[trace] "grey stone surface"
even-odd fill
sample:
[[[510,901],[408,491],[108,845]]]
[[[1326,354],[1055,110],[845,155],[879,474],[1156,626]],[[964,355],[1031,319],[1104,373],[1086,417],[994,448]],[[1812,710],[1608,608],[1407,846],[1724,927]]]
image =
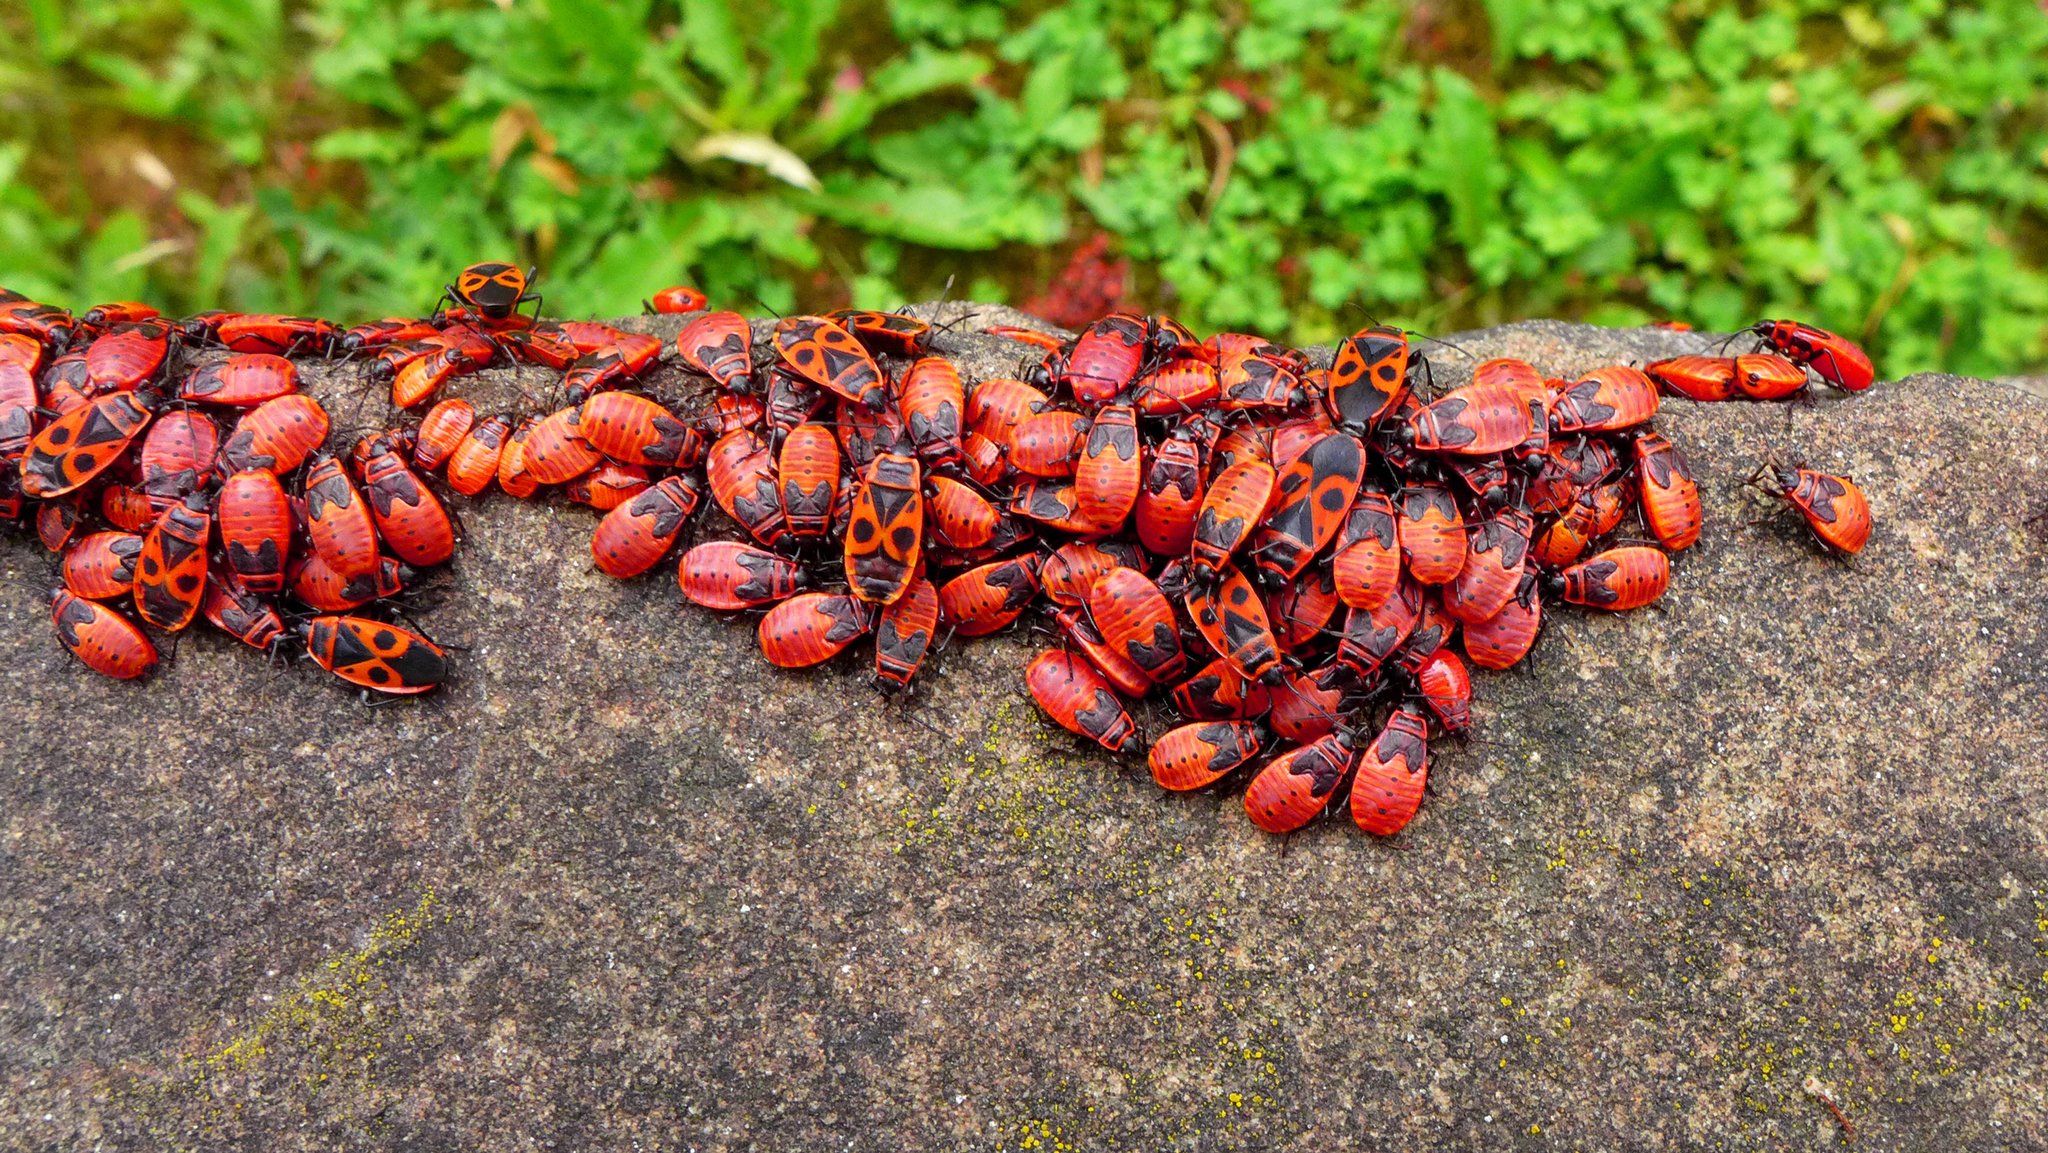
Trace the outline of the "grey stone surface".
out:
[[[1664,610],[1610,619],[1558,612],[1525,672],[1478,677],[1476,739],[1435,749],[1435,793],[1397,847],[1324,822],[1282,844],[1251,829],[1234,795],[1177,797],[1040,722],[1021,687],[1030,637],[955,644],[914,700],[883,705],[857,662],[793,675],[759,661],[750,625],[684,607],[667,571],[621,585],[592,570],[587,509],[495,497],[461,505],[470,539],[413,599],[431,633],[468,646],[443,693],[370,710],[305,661],[284,671],[198,630],[146,685],[106,683],[62,660],[43,605],[52,565],[30,539],[0,540],[0,1132],[5,1149],[1825,1149],[1841,1139],[1809,1083],[1843,1106],[1868,1150],[2048,1148],[2048,705],[2048,546],[2022,524],[2048,494],[2048,402],[1954,377],[1921,376],[1800,409],[1672,404],[1659,422],[1694,460],[1711,520],[1701,545],[1679,558]],[[1827,559],[1739,483],[1767,444],[1857,477],[1878,517],[1871,548],[1847,564]],[[1533,323],[1446,338],[1477,355],[1518,354],[1555,373],[1702,347],[1703,336]],[[350,425],[373,426],[384,414],[345,381],[319,385]],[[1008,345],[955,337],[974,375],[1009,368]],[[496,404],[550,383],[532,374],[463,382]]]

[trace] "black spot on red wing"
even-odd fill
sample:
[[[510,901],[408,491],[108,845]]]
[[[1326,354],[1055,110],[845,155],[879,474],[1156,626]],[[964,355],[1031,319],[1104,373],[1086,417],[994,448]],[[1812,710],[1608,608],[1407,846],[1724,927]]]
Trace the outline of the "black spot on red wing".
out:
[[[1120,730],[1128,726],[1128,716],[1113,695],[1097,688],[1088,708],[1076,709],[1074,714],[1077,724],[1092,737],[1099,739],[1111,738]]]
[[[829,617],[832,623],[824,638],[829,644],[841,644],[859,635],[867,630],[867,617],[865,607],[855,598],[835,595],[820,603],[818,611]]]
[[[188,603],[178,598],[170,588],[161,584],[150,583],[140,586],[142,594],[140,606],[146,617],[152,620],[172,621],[184,615]]]
[[[385,663],[396,672],[401,683],[410,687],[438,684],[446,678],[446,659],[433,646],[424,643],[410,642],[402,650],[386,657]]]
[[[91,624],[95,619],[97,610],[89,603],[76,598],[68,598],[57,616],[56,623],[68,647],[76,648],[81,641],[76,630],[81,626]]]
[[[1126,652],[1133,662],[1148,672],[1164,669],[1172,665],[1182,652],[1177,631],[1168,623],[1154,621],[1151,639],[1146,641],[1134,637],[1126,641]]]

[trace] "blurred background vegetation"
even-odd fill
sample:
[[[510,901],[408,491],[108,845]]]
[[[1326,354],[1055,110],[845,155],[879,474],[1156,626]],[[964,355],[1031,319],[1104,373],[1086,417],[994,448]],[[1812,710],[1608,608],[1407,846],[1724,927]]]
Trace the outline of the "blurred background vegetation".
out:
[[[691,281],[733,307],[893,306],[940,293],[1072,309],[1127,282],[1127,303],[1168,309],[1195,325],[1320,340],[1374,318],[1435,332],[1536,314],[1729,328],[1765,315],[1795,315],[1870,341],[1886,374],[1936,366],[1992,375],[2048,364],[2048,13],[2035,1],[1448,0],[1343,6],[1324,0],[614,0],[12,0],[0,21],[0,284],[69,305],[136,296],[182,310],[218,305],[363,318],[426,308],[457,266],[488,257],[539,263],[552,313],[618,314],[664,283]],[[1080,292],[1046,297],[1080,247]]]

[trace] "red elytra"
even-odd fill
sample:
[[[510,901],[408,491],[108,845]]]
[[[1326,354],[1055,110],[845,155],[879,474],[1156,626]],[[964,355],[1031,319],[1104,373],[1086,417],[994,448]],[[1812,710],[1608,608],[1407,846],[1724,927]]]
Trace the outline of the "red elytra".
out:
[[[461,398],[447,398],[437,403],[422,420],[416,432],[413,462],[416,466],[429,472],[436,471],[451,458],[475,423],[475,408],[470,402]]]
[[[1405,332],[1380,325],[1358,332],[1340,343],[1328,378],[1328,408],[1342,430],[1355,436],[1368,432],[1406,395],[1411,351]]]
[[[1870,387],[1874,380],[1874,369],[1868,357],[1857,344],[1826,330],[1791,320],[1759,321],[1751,330],[1781,355],[1802,366],[1811,368],[1831,385],[1847,391],[1861,391]]]
[[[991,325],[980,330],[985,333],[1026,344],[1044,351],[1056,352],[1063,346],[1063,342],[1054,334],[1038,330],[1012,326]]]
[[[1164,365],[1144,377],[1137,394],[1136,407],[1140,414],[1151,417],[1173,417],[1202,411],[1212,406],[1222,395],[1221,379],[1215,366],[1201,360],[1184,360]]]
[[[1465,665],[1453,650],[1446,646],[1437,648],[1414,672],[1417,689],[1423,701],[1448,731],[1455,734],[1467,731],[1470,727],[1471,682]]]
[[[1002,518],[996,508],[967,485],[947,477],[936,476],[929,479],[925,512],[927,528],[933,543],[946,548],[964,550],[980,548],[993,540]]]
[[[134,533],[108,531],[88,534],[68,544],[63,553],[60,569],[64,588],[76,596],[92,600],[105,600],[126,597],[132,593],[135,569],[142,547],[142,538]]]
[[[1152,580],[1135,569],[1118,567],[1096,579],[1085,601],[1090,619],[1110,647],[1145,672],[1154,684],[1161,685],[1180,679],[1186,668],[1186,656],[1180,642],[1178,622],[1171,602]]]
[[[1802,392],[1809,381],[1802,367],[1782,357],[1771,354],[1749,354],[1734,358],[1733,382],[1738,392],[1749,399],[1766,401],[1787,398]]]
[[[1191,437],[1178,432],[1158,444],[1148,463],[1133,508],[1138,538],[1147,550],[1161,556],[1183,555],[1190,551],[1204,494],[1199,448]]]
[[[1664,549],[1675,552],[1688,548],[1698,540],[1702,528],[1703,514],[1698,488],[1684,454],[1663,435],[1647,431],[1633,442],[1639,502],[1645,522]]]
[[[297,391],[299,383],[297,366],[287,358],[265,353],[252,353],[233,356],[219,362],[194,369],[179,386],[178,396],[182,399],[203,403],[239,407],[252,407]]]
[[[504,447],[512,431],[511,419],[504,415],[493,415],[476,424],[463,436],[446,463],[445,478],[452,489],[465,496],[480,495],[495,479]]]
[[[916,360],[903,377],[898,396],[898,408],[904,427],[917,454],[928,468],[956,469],[962,461],[963,412],[966,406],[964,390],[957,370],[950,361],[942,357],[926,356]]]
[[[412,408],[433,398],[448,381],[477,367],[477,363],[465,351],[455,348],[437,348],[407,361],[394,375],[391,385],[391,404],[400,409]]]
[[[157,513],[148,496],[138,488],[116,484],[107,486],[102,492],[100,505],[102,514],[109,522],[122,531],[140,533],[152,523]],[[38,511],[39,533],[43,514],[65,508],[65,501],[73,498],[60,498],[56,501],[46,502]]]
[[[822,424],[802,423],[791,429],[784,438],[778,462],[782,508],[790,533],[802,540],[826,537],[832,526],[833,512],[842,482],[841,450],[832,430]]]
[[[756,547],[731,540],[700,543],[685,552],[678,565],[678,583],[685,597],[699,606],[719,611],[736,611],[779,603],[801,592],[808,583],[802,568],[791,559]]]
[[[1055,409],[1033,414],[1022,421],[1013,429],[1007,445],[1007,460],[1010,466],[1033,477],[1060,478],[1073,476],[1078,459],[1087,442],[1090,425],[1088,418],[1078,413]]]
[[[924,513],[920,465],[915,457],[901,453],[884,453],[872,462],[856,487],[844,549],[844,572],[855,596],[872,605],[888,605],[903,594],[917,571],[923,540]]]
[[[1340,784],[1349,777],[1358,757],[1350,737],[1342,732],[1332,732],[1307,745],[1290,750],[1268,762],[1248,786],[1243,799],[1244,809],[1254,825],[1267,833],[1282,834],[1296,831],[1310,822],[1325,809]]]
[[[365,618],[341,615],[317,616],[302,626],[308,651],[317,664],[347,682],[377,692],[394,695],[411,695],[429,692],[446,680],[447,666],[445,651],[421,635],[399,626]]]
[[[1580,494],[1573,504],[1534,537],[1528,555],[1532,563],[1549,568],[1559,568],[1573,564],[1580,560],[1597,539],[1609,532],[1620,522],[1626,511],[1626,488],[1618,481],[1606,481]]]
[[[694,286],[676,285],[663,288],[652,295],[647,304],[648,311],[659,314],[683,314],[701,311],[708,303],[708,297]]]
[[[85,485],[121,459],[130,444],[142,433],[154,414],[156,404],[144,393],[120,392],[94,398],[84,406],[62,415],[34,435],[20,463],[22,493],[43,500],[61,496]]]
[[[1203,638],[1243,676],[1252,680],[1268,680],[1280,666],[1280,651],[1266,611],[1249,580],[1234,565],[1224,564],[1216,572],[1213,582],[1193,584],[1184,597],[1188,614]]]
[[[602,455],[580,432],[578,421],[579,406],[572,405],[555,411],[533,424],[525,441],[524,470],[536,483],[546,485],[563,484],[593,469],[600,463]]]
[[[1188,791],[1208,787],[1260,754],[1268,737],[1265,728],[1254,721],[1198,721],[1173,728],[1155,740],[1148,752],[1148,766],[1155,782],[1169,791]]]
[[[788,532],[781,505],[774,460],[764,439],[747,429],[735,429],[715,441],[706,456],[706,475],[713,497],[726,514],[748,531],[758,543],[773,548]]]
[[[370,576],[376,572],[379,558],[376,529],[369,508],[336,457],[324,453],[316,456],[305,480],[306,530],[309,547],[338,575],[347,581]]]
[[[256,593],[275,593],[282,589],[294,535],[294,516],[285,491],[275,475],[266,469],[236,471],[223,480],[215,496],[215,520],[228,568],[249,591]]]
[[[87,347],[84,362],[90,391],[101,392],[132,390],[152,381],[166,364],[172,349],[174,331],[168,324],[152,320],[117,329],[95,340]]]
[[[870,354],[844,327],[826,317],[790,317],[777,322],[774,336],[779,356],[807,379],[845,399],[875,410],[887,407],[890,398],[887,383]]]
[[[1494,616],[1483,621],[1465,624],[1461,633],[1467,657],[1473,666],[1494,670],[1504,670],[1518,664],[1532,648],[1541,626],[1542,614],[1538,579],[1535,573],[1525,573],[1514,595]]]
[[[1040,576],[1047,599],[1057,605],[1071,607],[1082,606],[1097,579],[1117,567],[1140,567],[1143,559],[1121,541],[1072,541],[1056,549],[1045,561]]]
[[[1072,350],[1065,358],[1057,381],[1083,407],[1093,407],[1114,402],[1132,387],[1144,361],[1148,343],[1148,331],[1144,319],[1127,314],[1112,314],[1093,323],[1078,337]]]
[[[1268,599],[1268,614],[1278,644],[1285,653],[1294,654],[1307,649],[1324,636],[1328,625],[1341,605],[1329,567],[1319,565],[1307,569],[1297,578],[1286,583]]]
[[[1446,584],[1455,579],[1464,564],[1466,545],[1464,518],[1449,489],[1435,482],[1406,485],[1399,495],[1397,506],[1399,518],[1398,536],[1406,571],[1420,584]]]
[[[142,439],[138,453],[141,467],[140,487],[159,511],[181,501],[187,494],[199,488],[212,473],[218,456],[220,440],[218,428],[205,416],[195,412],[180,410],[163,413],[151,426]]]
[[[209,575],[208,586],[202,604],[202,614],[216,628],[253,648],[268,652],[272,651],[285,634],[283,619],[275,608],[261,596],[247,589],[232,573],[214,572]]]
[[[1243,677],[1227,658],[1218,656],[1173,690],[1171,696],[1176,709],[1184,715],[1209,719],[1249,719],[1265,715],[1272,707],[1271,688],[1266,684]]]
[[[94,671],[114,679],[129,680],[147,676],[156,666],[159,657],[154,646],[140,628],[113,610],[60,589],[52,594],[51,615],[59,640],[67,650]]]
[[[569,368],[583,354],[558,330],[535,329],[502,331],[494,334],[495,341],[517,360],[559,371]]]
[[[940,617],[940,601],[938,591],[932,583],[920,575],[914,579],[905,594],[881,611],[876,629],[875,676],[878,684],[890,691],[908,686],[919,670],[931,648]]]
[[[1859,487],[1847,477],[1824,473],[1801,467],[1772,466],[1760,471],[1756,480],[1768,475],[1770,483],[1762,486],[1767,492],[1784,500],[1801,513],[1815,534],[1830,550],[1843,555],[1851,555],[1861,551],[1867,543],[1872,529],[1872,518],[1867,499]]]
[[[1043,392],[1021,381],[1007,378],[990,378],[975,385],[966,397],[964,408],[966,427],[999,444],[1008,445],[1017,427],[1030,416],[1048,409],[1051,403]]]
[[[1254,562],[1270,584],[1292,581],[1316,554],[1338,535],[1358,494],[1366,466],[1365,449],[1355,437],[1341,433],[1330,433],[1317,440],[1309,450],[1279,473],[1268,509],[1251,543]]]
[[[1283,672],[1272,687],[1270,696],[1272,707],[1265,719],[1277,737],[1290,743],[1303,744],[1316,740],[1336,730],[1341,717],[1343,690],[1340,684],[1320,671],[1313,673],[1288,670]]]
[[[1736,363],[1734,358],[1689,355],[1653,362],[1644,367],[1646,374],[1668,392],[1697,401],[1710,402],[1726,401],[1736,395]]]
[[[1336,594],[1346,606],[1356,609],[1374,609],[1391,597],[1399,584],[1402,563],[1398,532],[1398,523],[1393,503],[1385,493],[1370,489],[1360,490],[1339,533],[1331,565]]]
[[[1102,675],[1076,654],[1049,650],[1036,657],[1026,669],[1025,682],[1035,702],[1052,719],[1066,729],[1095,742],[1111,752],[1121,752],[1138,738],[1135,724]]]
[[[526,447],[536,421],[529,417],[519,422],[505,442],[502,453],[498,454],[496,480],[501,491],[517,499],[529,499],[539,491],[540,483],[532,477],[526,466]]]
[[[1303,457],[1322,440],[1336,431],[1327,414],[1314,409],[1308,416],[1288,420],[1272,427],[1270,437],[1270,463],[1282,473]]]
[[[1245,460],[1232,465],[1216,476],[1206,491],[1196,520],[1191,545],[1191,566],[1196,579],[1207,579],[1230,561],[1231,557],[1248,542],[1266,512],[1278,477],[1273,468],[1262,460]]]
[[[329,417],[317,400],[295,393],[264,402],[243,415],[222,446],[220,456],[223,467],[232,471],[261,467],[281,476],[298,468],[325,439],[329,430]]]
[[[345,330],[337,342],[337,351],[350,356],[363,352],[382,349],[397,343],[416,342],[438,334],[437,330],[428,320],[400,317],[393,317],[357,325]]]
[[[1410,415],[1402,429],[1418,451],[1476,455],[1488,455],[1512,450],[1527,441],[1535,429],[1525,389],[1509,383],[1474,383],[1449,393]]]
[[[1569,603],[1616,612],[1639,608],[1658,599],[1669,585],[1669,558],[1659,549],[1643,546],[1626,546],[1600,553],[1549,578],[1545,592]]]
[[[287,564],[286,583],[291,597],[317,612],[342,612],[400,593],[411,572],[392,557],[380,557],[375,572],[353,579],[341,576],[318,554],[302,550]]]
[[[233,351],[267,353],[289,356],[295,354],[325,354],[338,346],[343,331],[330,322],[316,318],[267,314],[229,314],[210,325],[213,338]]]
[[[439,499],[397,452],[388,449],[374,453],[362,471],[363,491],[379,536],[392,552],[409,565],[424,567],[443,563],[452,558],[455,547],[454,523]]]
[[[208,566],[207,548],[213,522],[207,498],[195,493],[164,511],[143,538],[132,589],[134,604],[144,622],[166,631],[178,631],[188,626],[198,611],[206,586]]]
[[[875,609],[850,595],[825,593],[802,593],[773,606],[760,622],[759,637],[764,658],[778,667],[792,668],[812,666],[834,657],[870,629]]]
[[[1533,519],[1520,508],[1510,506],[1499,509],[1468,534],[1466,558],[1457,577],[1446,585],[1442,603],[1447,613],[1460,622],[1469,624],[1491,618],[1505,605],[1521,582],[1534,529]]]
[[[1412,579],[1404,579],[1398,585],[1395,594],[1371,610],[1354,608],[1347,614],[1335,659],[1361,678],[1370,677],[1408,641],[1420,619],[1425,599],[1422,586]]]
[[[617,579],[627,579],[648,571],[665,557],[701,503],[704,484],[693,475],[667,477],[610,510],[594,532],[591,544],[592,559],[600,570]]]
[[[683,328],[677,339],[677,352],[686,367],[710,377],[721,389],[738,391],[751,385],[753,371],[751,326],[742,316],[732,312],[712,312],[696,318]]]
[[[1555,435],[1566,432],[1616,431],[1645,423],[1656,414],[1660,395],[1656,386],[1642,370],[1627,366],[1609,366],[1590,371],[1558,395],[1551,409],[1551,434]]]
[[[1241,350],[1225,350],[1219,361],[1218,381],[1220,392],[1218,407],[1226,412],[1252,409],[1282,410],[1294,407],[1304,399],[1300,376],[1294,369],[1266,351],[1272,345]]]
[[[962,636],[982,636],[998,631],[1014,622],[1037,596],[1040,561],[1035,555],[991,562],[969,569],[938,586],[940,620],[953,632]]]
[[[1410,704],[1395,711],[1383,729],[1360,754],[1348,805],[1353,821],[1362,831],[1377,836],[1392,836],[1405,828],[1419,809],[1427,782],[1427,719],[1422,712]]]
[[[1080,514],[1104,531],[1113,531],[1123,526],[1136,501],[1142,483],[1142,463],[1135,411],[1128,405],[1110,404],[1100,409],[1093,418],[1079,458],[1073,470]]]
[[[659,356],[662,345],[659,338],[645,334],[620,332],[612,342],[580,356],[562,377],[563,391],[572,402],[579,402],[599,392],[620,387],[637,378],[651,366]]]
[[[1084,610],[1076,608],[1054,609],[1054,618],[1068,645],[1077,652],[1121,695],[1133,698],[1145,696],[1154,688],[1151,678],[1128,658],[1112,648],[1088,618]]]

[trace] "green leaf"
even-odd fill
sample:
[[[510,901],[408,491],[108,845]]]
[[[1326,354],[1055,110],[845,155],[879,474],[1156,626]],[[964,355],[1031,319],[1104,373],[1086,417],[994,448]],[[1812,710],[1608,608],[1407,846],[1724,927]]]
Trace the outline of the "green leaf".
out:
[[[974,53],[919,50],[885,65],[870,78],[851,89],[837,89],[829,94],[812,122],[790,138],[790,148],[802,155],[813,156],[831,149],[849,136],[867,128],[877,114],[887,109],[946,88],[969,85],[981,79],[990,69],[987,59]]]
[[[749,67],[746,44],[739,31],[728,0],[682,0],[682,24],[678,34],[691,62],[723,84],[726,103],[742,104],[753,95],[754,78]]]
[[[211,307],[221,300],[230,262],[241,254],[248,227],[255,214],[255,205],[247,203],[228,206],[218,205],[195,192],[179,193],[177,200],[180,211],[199,228],[201,240],[187,292],[193,309]]]
[[[1436,103],[1430,117],[1425,173],[1449,203],[1452,234],[1469,249],[1477,247],[1484,238],[1487,226],[1499,215],[1502,181],[1498,142],[1492,114],[1468,80],[1444,67],[1433,70]]]
[[[142,294],[150,263],[167,255],[168,251],[150,246],[146,227],[140,216],[131,211],[122,211],[109,217],[91,239],[81,255],[79,271],[79,296],[95,300],[134,299]]]

